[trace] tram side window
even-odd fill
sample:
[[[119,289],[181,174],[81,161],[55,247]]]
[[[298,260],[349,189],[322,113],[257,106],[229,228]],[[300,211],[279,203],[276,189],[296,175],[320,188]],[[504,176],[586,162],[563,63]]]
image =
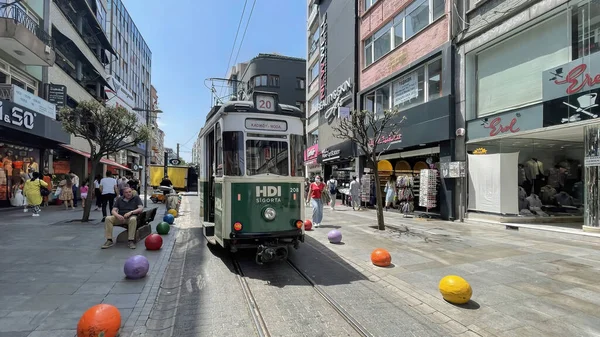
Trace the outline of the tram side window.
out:
[[[240,131],[233,131],[231,132],[223,132],[223,148],[224,170],[224,175],[229,176],[242,176],[245,165],[244,162],[244,133]]]
[[[290,171],[292,176],[303,177],[305,176],[304,171],[305,167],[304,164],[304,148],[305,150],[304,141],[304,137],[301,135],[290,135],[290,159],[291,167]]]
[[[215,144],[216,162],[216,176],[220,177],[221,176],[223,175],[223,143],[221,133],[221,129],[219,124],[216,124],[215,131],[216,139],[217,139]]]
[[[288,153],[288,146],[287,142],[281,141],[259,140],[246,140],[246,151],[247,175],[254,175],[270,173],[285,176],[289,176]]]

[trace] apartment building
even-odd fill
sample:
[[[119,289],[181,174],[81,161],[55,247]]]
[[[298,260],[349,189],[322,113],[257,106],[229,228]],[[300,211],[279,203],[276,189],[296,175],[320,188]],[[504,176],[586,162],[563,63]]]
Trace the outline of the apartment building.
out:
[[[54,66],[57,58],[57,46],[51,38],[48,16],[45,10],[50,4],[49,0],[43,1],[24,1],[20,2],[0,1],[0,207],[15,206],[16,187],[19,185],[22,173],[31,168],[39,172],[52,167],[52,154],[54,150],[60,148],[60,144],[69,142],[69,135],[64,132],[60,123],[56,121],[56,105],[58,96],[54,95],[51,102],[47,100],[45,81],[47,76],[48,68]],[[58,89],[53,87],[51,91],[55,94]]]

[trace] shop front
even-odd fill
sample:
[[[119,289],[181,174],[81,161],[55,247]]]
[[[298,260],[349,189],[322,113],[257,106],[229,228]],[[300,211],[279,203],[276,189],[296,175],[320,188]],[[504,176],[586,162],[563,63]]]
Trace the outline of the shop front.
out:
[[[22,174],[26,173],[30,168],[38,172],[43,172],[44,168],[48,168],[49,163],[48,156],[49,150],[55,148],[61,143],[69,143],[69,136],[64,132],[60,123],[43,113],[10,101],[2,100],[0,104],[0,207],[7,207],[15,203],[18,189],[22,181]]]
[[[454,218],[454,179],[440,179],[439,171],[441,162],[450,162],[453,157],[454,149],[454,123],[453,96],[445,96],[402,111],[390,121],[388,131],[377,140],[377,149],[379,156],[378,168],[367,167],[364,173],[370,177],[362,181],[374,182],[372,171],[377,169],[380,177],[380,188],[384,193],[386,184],[391,181],[396,188],[392,207],[398,209],[404,213],[427,213],[438,216],[445,220]],[[422,174],[434,174],[430,172],[423,173],[422,170],[434,170],[435,175],[433,183],[426,183]],[[374,205],[375,186],[372,186],[369,198]],[[427,193],[429,202],[425,203],[420,202],[423,193]],[[432,187],[426,191],[421,187],[422,183]]]
[[[596,52],[566,63],[548,64],[539,74],[541,99],[534,105],[476,119],[467,123],[467,142],[469,187],[468,196],[468,211],[501,215],[506,222],[560,223],[564,226],[579,228],[583,225],[584,230],[597,230],[599,225],[598,171],[600,160],[598,156],[600,120],[600,108],[596,99],[600,91],[600,53]]]
[[[304,165],[305,163],[307,177],[313,180],[316,175],[322,174],[321,169],[321,164],[317,160],[318,156],[320,155],[318,143],[307,148],[304,152]]]

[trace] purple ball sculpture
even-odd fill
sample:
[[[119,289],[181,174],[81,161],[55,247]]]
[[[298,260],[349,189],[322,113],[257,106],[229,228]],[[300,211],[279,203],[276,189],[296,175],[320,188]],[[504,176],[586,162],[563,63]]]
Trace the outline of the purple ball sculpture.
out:
[[[339,231],[335,229],[333,230],[331,230],[327,235],[328,239],[330,243],[339,244],[342,240],[342,233]]]
[[[131,257],[126,260],[124,267],[124,273],[128,279],[140,279],[146,276],[146,275],[149,270],[149,263],[146,257],[141,255],[137,255]]]

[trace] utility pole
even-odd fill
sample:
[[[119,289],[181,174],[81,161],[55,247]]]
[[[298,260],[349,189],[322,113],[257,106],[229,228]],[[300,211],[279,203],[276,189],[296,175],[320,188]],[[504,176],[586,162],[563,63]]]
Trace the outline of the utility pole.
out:
[[[180,160],[178,159],[180,158],[179,156],[180,148],[180,144],[178,143],[177,142],[176,159]]]

